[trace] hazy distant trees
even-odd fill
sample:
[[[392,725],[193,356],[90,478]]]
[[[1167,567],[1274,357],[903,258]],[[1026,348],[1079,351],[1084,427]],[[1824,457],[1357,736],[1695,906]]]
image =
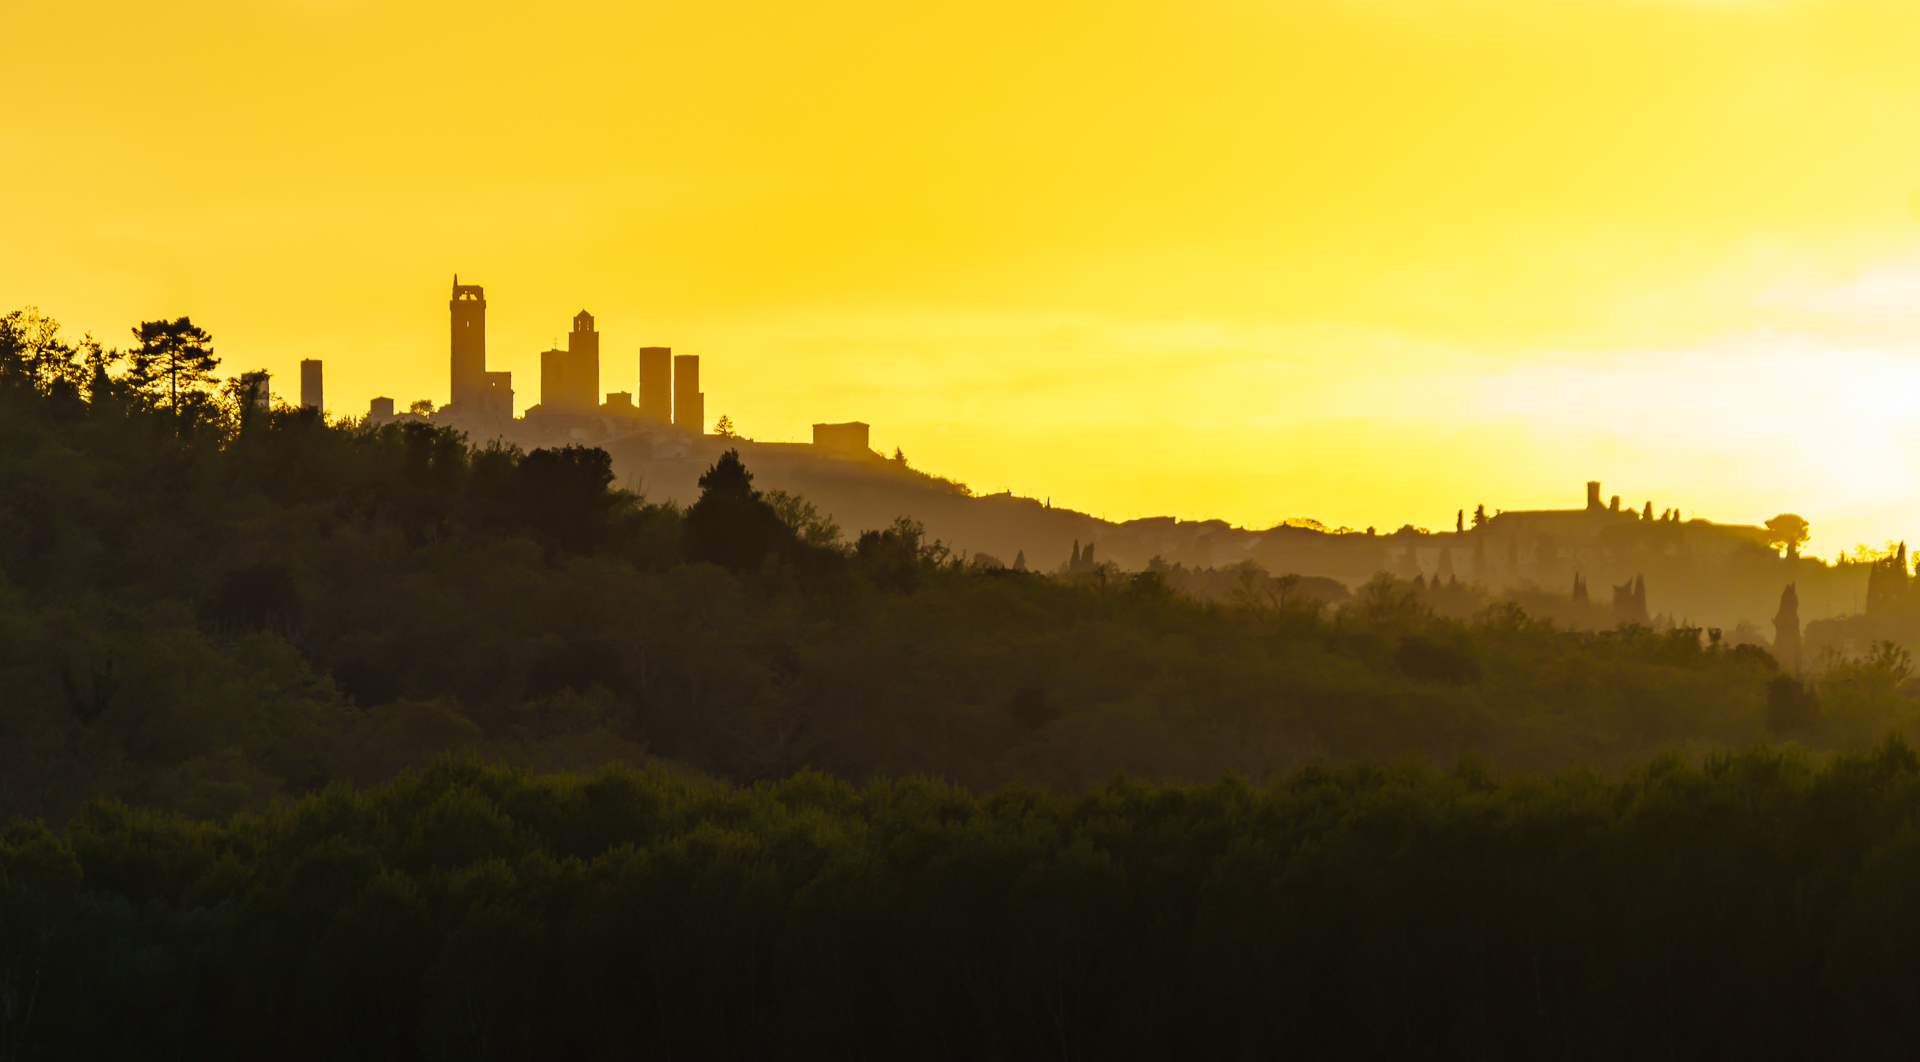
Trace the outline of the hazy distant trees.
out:
[[[1905,612],[1913,600],[1913,577],[1907,566],[1907,550],[1905,542],[1901,541],[1889,555],[1873,561],[1870,568],[1864,611],[1868,616],[1886,616]]]
[[[1820,704],[1814,692],[1788,674],[1778,674],[1769,680],[1767,688],[1766,718],[1769,732],[1778,738],[1793,738],[1805,736],[1818,723]]]
[[[1613,586],[1612,605],[1613,614],[1616,621],[1623,624],[1646,624],[1649,620],[1646,598],[1645,576],[1637,575],[1625,584]]]
[[[763,497],[785,524],[796,533],[803,542],[816,547],[834,547],[840,545],[842,530],[829,514],[823,517],[812,502],[797,494],[777,489],[764,492]]]
[[[923,524],[908,517],[899,517],[888,528],[864,531],[854,543],[854,555],[862,570],[878,585],[909,594],[918,587],[924,570],[937,567],[946,562],[951,552],[943,543],[927,540]]]
[[[1782,513],[1766,521],[1764,525],[1769,535],[1769,542],[1776,547],[1783,548],[1788,559],[1797,559],[1799,547],[1810,538],[1810,525],[1805,519],[1795,514]]]
[[[1062,571],[1066,574],[1081,574],[1097,571],[1100,565],[1095,556],[1095,544],[1089,541],[1083,549],[1077,539],[1073,543],[1069,559]]]

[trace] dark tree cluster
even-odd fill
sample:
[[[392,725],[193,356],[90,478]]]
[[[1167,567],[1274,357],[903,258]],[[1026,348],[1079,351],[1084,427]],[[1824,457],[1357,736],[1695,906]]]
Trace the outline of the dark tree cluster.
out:
[[[1482,767],[1310,767],[1258,787],[1230,778],[1201,788],[1151,787],[1117,779],[1074,798],[1017,786],[982,795],[924,778],[853,786],[812,773],[738,790],[621,768],[544,777],[452,759],[359,794],[338,787],[256,816],[206,824],[94,802],[61,835],[17,824],[0,836],[0,1036],[8,1057],[53,1059],[624,1058],[744,1059],[1613,1058],[1907,1058],[1919,1029],[1920,920],[1911,885],[1920,868],[1920,760],[1898,740],[1814,768],[1801,756],[1759,749],[1690,767],[1668,757],[1611,782],[1587,771],[1498,782]]]

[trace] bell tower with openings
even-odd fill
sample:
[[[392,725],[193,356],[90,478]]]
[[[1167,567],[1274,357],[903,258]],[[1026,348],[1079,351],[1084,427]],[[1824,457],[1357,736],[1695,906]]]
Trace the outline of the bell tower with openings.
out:
[[[588,414],[595,412],[602,402],[599,386],[599,335],[592,315],[584,309],[573,318],[573,327],[567,339],[567,381],[568,405],[573,412]]]
[[[485,302],[483,288],[478,285],[460,285],[456,273],[450,302],[451,350],[450,401],[454,408],[472,413],[485,404],[488,388],[486,377]]]

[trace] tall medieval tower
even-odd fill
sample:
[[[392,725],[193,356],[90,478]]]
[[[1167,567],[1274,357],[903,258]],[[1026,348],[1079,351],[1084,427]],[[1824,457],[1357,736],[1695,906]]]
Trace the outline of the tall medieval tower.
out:
[[[485,403],[488,387],[486,378],[485,303],[483,288],[477,285],[459,285],[456,273],[449,305],[451,324],[451,358],[450,401],[455,409],[476,413]]]
[[[574,317],[572,330],[568,335],[567,382],[568,404],[572,411],[582,413],[593,413],[602,403],[599,387],[599,335],[595,328],[593,316],[584,309]]]

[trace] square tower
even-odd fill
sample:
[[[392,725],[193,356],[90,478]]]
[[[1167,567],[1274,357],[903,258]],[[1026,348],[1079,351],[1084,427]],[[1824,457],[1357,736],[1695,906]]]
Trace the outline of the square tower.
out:
[[[699,389],[699,357],[694,355],[677,355],[672,358],[674,375],[673,384],[674,397],[673,426],[692,435],[704,434],[704,395]]]
[[[300,408],[320,410],[324,410],[323,391],[322,361],[318,359],[303,359],[300,363]]]
[[[591,314],[583,310],[573,318],[573,328],[567,339],[567,364],[565,385],[567,412],[592,414],[600,404],[599,373],[599,337]]]
[[[662,346],[639,348],[639,415],[664,423],[671,423],[673,409],[671,348]]]
[[[539,410],[545,414],[556,414],[576,412],[569,404],[571,392],[569,378],[570,359],[567,352],[556,348],[542,352],[540,356],[541,377]]]
[[[456,273],[450,303],[451,351],[450,402],[456,410],[471,411],[481,404],[487,389],[486,381],[485,302],[483,288],[477,285],[459,285]]]

